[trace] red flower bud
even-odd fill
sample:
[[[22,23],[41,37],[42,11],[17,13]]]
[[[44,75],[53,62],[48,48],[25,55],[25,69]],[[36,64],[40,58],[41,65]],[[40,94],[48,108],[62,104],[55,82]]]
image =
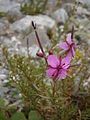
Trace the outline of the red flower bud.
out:
[[[53,55],[53,51],[51,50],[49,50],[49,55]]]
[[[35,54],[39,57],[44,57],[44,54],[42,52],[38,52]]]

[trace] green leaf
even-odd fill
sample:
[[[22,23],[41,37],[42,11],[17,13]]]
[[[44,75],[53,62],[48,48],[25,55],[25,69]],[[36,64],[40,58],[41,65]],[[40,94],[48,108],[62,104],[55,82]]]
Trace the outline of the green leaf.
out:
[[[82,111],[82,115],[81,113],[82,120],[89,120],[90,118],[90,108],[85,109],[87,110]]]
[[[11,120],[26,120],[26,119],[23,113],[21,112],[16,112],[11,118]]]
[[[5,100],[2,98],[0,98],[0,108],[4,107],[5,105]]]
[[[30,110],[29,116],[29,120],[44,120],[40,117],[42,116],[36,111],[32,110],[31,112]]]
[[[0,112],[0,120],[6,120],[5,116],[3,112]]]

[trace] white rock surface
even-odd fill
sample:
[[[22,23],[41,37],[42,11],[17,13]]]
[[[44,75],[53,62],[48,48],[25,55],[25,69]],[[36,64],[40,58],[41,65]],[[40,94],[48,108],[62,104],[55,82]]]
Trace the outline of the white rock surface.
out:
[[[77,15],[86,15],[90,16],[90,12],[86,9],[80,6],[78,7],[77,8]]]
[[[7,12],[11,10],[12,12],[12,9],[16,9],[14,8],[19,9],[20,9],[20,4],[13,1],[7,0],[0,0],[0,12]]]
[[[39,37],[40,40],[43,47],[50,47],[51,42],[44,29],[42,29],[38,28],[37,30]],[[33,32],[32,32],[24,38],[24,40],[21,39],[22,44],[23,46],[27,46],[27,41],[26,43],[28,37],[29,43],[30,48],[32,45],[38,45],[37,39],[36,38],[34,30]]]
[[[6,79],[7,76],[4,74],[0,74],[0,81]]]
[[[86,6],[90,7],[90,0],[77,0],[77,2],[79,2],[83,4],[84,5],[88,5]]]
[[[57,22],[58,23],[65,23],[68,19],[68,15],[66,11],[64,10],[66,9],[61,8],[57,10],[52,14],[52,16]]]
[[[39,48],[37,45],[33,45],[33,46],[29,48],[29,53],[32,57],[36,57],[36,53],[38,52]]]
[[[75,5],[73,4],[75,3],[64,3],[62,6],[66,11],[68,14],[69,15],[73,14],[72,13],[72,11]]]
[[[4,87],[0,86],[0,97],[4,97],[5,93],[6,93],[10,90],[6,87]]]
[[[20,10],[20,8],[14,8],[11,10],[12,9],[8,10],[7,15],[8,20],[10,21],[11,18],[12,21],[11,22],[21,19],[23,16],[23,15]]]
[[[9,27],[9,22],[6,20],[0,20],[0,35],[1,35],[5,34],[7,30]]]
[[[33,21],[39,26],[43,28],[50,29],[52,29],[55,25],[55,21],[49,17],[45,15],[32,16],[28,15],[23,18],[15,22],[11,25],[12,30],[22,33],[23,32],[27,32],[32,29],[31,21],[32,22]]]
[[[86,81],[85,80],[83,85],[87,91],[90,87],[90,76]]]

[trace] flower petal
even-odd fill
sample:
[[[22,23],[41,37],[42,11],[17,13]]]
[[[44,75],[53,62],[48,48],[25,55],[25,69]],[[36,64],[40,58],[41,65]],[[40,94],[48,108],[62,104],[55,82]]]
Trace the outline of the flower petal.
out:
[[[57,69],[50,68],[49,67],[47,71],[46,69],[46,75],[49,77],[53,78],[57,76]]]
[[[62,42],[64,43],[60,43],[59,47],[65,50],[68,50],[69,48],[69,47],[66,42]]]
[[[67,75],[67,71],[63,69],[62,68],[59,72],[58,79],[65,79]]]
[[[56,68],[60,63],[59,58],[58,60],[57,56],[53,55],[49,55],[47,59],[48,65],[50,65],[52,67]]]
[[[69,68],[71,59],[68,59],[70,58],[66,56],[66,57],[62,59],[61,64],[62,68],[64,69],[68,69]]]
[[[66,41],[70,44],[72,44],[73,40],[72,42],[71,35],[71,34],[70,32],[67,36]]]
[[[70,49],[66,56],[66,60],[68,61],[69,64],[71,61],[73,56],[72,55],[72,51]]]
[[[75,50],[73,46],[72,47],[71,51],[72,49],[72,55],[74,58],[75,54]]]

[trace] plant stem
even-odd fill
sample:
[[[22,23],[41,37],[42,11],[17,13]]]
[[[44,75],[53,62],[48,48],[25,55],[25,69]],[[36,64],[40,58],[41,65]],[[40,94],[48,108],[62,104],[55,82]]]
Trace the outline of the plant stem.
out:
[[[28,57],[30,57],[29,52],[29,39],[27,37],[27,53]]]
[[[35,31],[35,33],[37,40],[39,46],[44,56],[44,58],[47,64],[47,60],[46,55],[44,51],[41,43],[40,40],[39,36],[36,30],[36,23],[35,25],[33,21],[32,20],[32,25]]]
[[[70,65],[70,67],[77,67],[81,65],[82,64],[72,64],[74,65]]]
[[[71,37],[72,41],[73,40],[74,30],[74,26],[72,26]]]
[[[56,87],[56,81],[53,81],[53,85],[52,88],[53,94],[52,92],[53,95],[53,99],[55,97]]]

